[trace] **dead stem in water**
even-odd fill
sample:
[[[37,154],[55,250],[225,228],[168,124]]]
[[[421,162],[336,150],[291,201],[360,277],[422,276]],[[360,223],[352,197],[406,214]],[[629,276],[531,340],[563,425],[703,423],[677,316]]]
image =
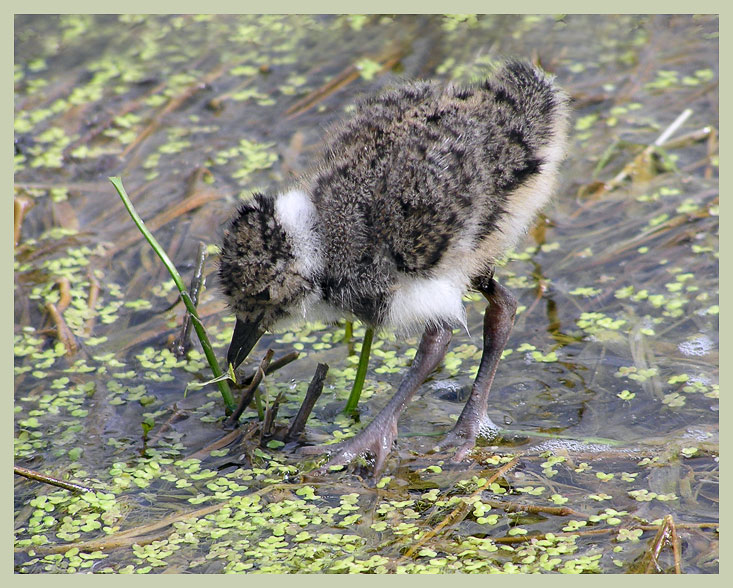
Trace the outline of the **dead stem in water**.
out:
[[[439,523],[424,535],[413,545],[408,550],[400,559],[395,562],[393,567],[395,568],[405,561],[411,558],[422,546],[439,533],[447,526],[456,524],[463,520],[472,507],[470,500],[464,500]],[[504,475],[516,466],[519,462],[519,458],[515,458],[502,466],[477,489],[471,494],[470,499],[479,495],[500,477]]]
[[[327,82],[320,87],[314,90],[291,106],[285,112],[287,119],[292,119],[302,114],[337,91],[359,78],[361,74],[357,66],[353,65],[349,65],[332,79]],[[396,48],[388,51],[375,59],[381,65],[380,72],[387,71],[396,65],[405,54],[406,48]]]

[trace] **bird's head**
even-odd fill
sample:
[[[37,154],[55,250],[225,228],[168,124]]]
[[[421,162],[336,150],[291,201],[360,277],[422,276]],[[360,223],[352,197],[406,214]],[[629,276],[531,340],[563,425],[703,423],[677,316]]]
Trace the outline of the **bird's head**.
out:
[[[225,231],[219,262],[219,277],[222,289],[237,320],[227,356],[228,362],[236,368],[248,355],[261,336],[275,324],[291,317],[305,298],[313,289],[312,281],[302,273],[301,253],[294,250],[294,240],[288,236],[287,223],[283,223],[278,212],[275,199],[256,193],[252,199],[242,204]]]

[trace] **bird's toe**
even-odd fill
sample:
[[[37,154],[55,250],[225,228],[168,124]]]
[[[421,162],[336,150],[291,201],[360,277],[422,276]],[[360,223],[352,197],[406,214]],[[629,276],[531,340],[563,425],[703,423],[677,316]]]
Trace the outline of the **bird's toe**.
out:
[[[475,446],[477,438],[481,437],[489,440],[498,438],[500,431],[499,427],[495,424],[487,416],[483,418],[461,419],[454,427],[436,446],[436,450],[441,451],[454,447],[457,449],[451,459],[455,462],[463,460],[466,456]]]
[[[367,458],[375,476],[381,472],[390,453],[396,436],[391,427],[380,428],[376,427],[368,427],[355,436],[337,444],[304,448],[306,454],[329,453],[329,458],[325,465],[317,470],[316,474],[325,474],[334,467],[347,465],[362,456]]]

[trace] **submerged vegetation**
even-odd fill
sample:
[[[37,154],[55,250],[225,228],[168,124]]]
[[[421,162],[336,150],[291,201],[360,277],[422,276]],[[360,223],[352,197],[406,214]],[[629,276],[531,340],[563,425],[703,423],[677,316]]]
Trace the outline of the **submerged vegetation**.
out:
[[[712,16],[147,16],[36,15],[15,17],[15,571],[20,572],[154,573],[159,572],[506,573],[718,572],[718,20]],[[289,182],[307,163],[325,127],[348,111],[354,100],[401,77],[467,82],[487,72],[498,55],[527,55],[555,74],[574,99],[574,134],[555,203],[496,275],[519,298],[520,309],[490,397],[490,414],[505,427],[497,445],[477,448],[463,464],[427,451],[455,420],[479,364],[483,298],[467,296],[468,333],[457,331],[444,363],[403,414],[398,442],[381,479],[372,481],[361,467],[323,477],[309,474],[319,463],[260,424],[275,412],[274,432],[298,412],[318,363],[329,364],[324,391],[301,438],[312,445],[350,437],[387,401],[416,351],[417,340],[375,333],[364,389],[355,414],[343,414],[357,371],[365,327],[316,324],[262,338],[249,372],[269,346],[279,359],[296,350],[301,357],[261,380],[258,415],[249,408],[237,429],[224,430],[225,404],[212,378],[199,346],[182,351],[176,343],[185,312],[175,285],[128,217],[106,178],[121,175],[136,208],[187,281],[201,241],[214,257],[221,229],[236,200]],[[223,359],[234,321],[214,285],[201,290],[198,311],[217,356]]]

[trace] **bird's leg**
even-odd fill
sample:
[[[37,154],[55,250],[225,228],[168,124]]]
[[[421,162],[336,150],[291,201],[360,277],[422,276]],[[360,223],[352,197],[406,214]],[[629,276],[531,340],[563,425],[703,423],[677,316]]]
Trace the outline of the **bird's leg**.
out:
[[[444,322],[437,326],[427,326],[424,332],[418,350],[411,366],[401,382],[397,392],[366,428],[355,436],[331,448],[333,452],[329,461],[322,469],[326,469],[331,466],[347,464],[359,455],[370,453],[374,456],[374,471],[375,475],[381,470],[397,435],[397,423],[400,415],[411,398],[430,373],[434,370],[444,357],[452,335],[451,328]]]
[[[507,289],[494,280],[493,271],[488,275],[473,279],[472,286],[485,296],[489,303],[484,316],[484,327],[483,331],[484,347],[478,372],[468,400],[454,427],[437,447],[442,448],[453,446],[458,448],[453,458],[456,462],[461,459],[474,447],[477,436],[493,437],[499,429],[490,419],[487,412],[488,395],[496,372],[497,366],[513,326],[517,305],[517,301]]]

